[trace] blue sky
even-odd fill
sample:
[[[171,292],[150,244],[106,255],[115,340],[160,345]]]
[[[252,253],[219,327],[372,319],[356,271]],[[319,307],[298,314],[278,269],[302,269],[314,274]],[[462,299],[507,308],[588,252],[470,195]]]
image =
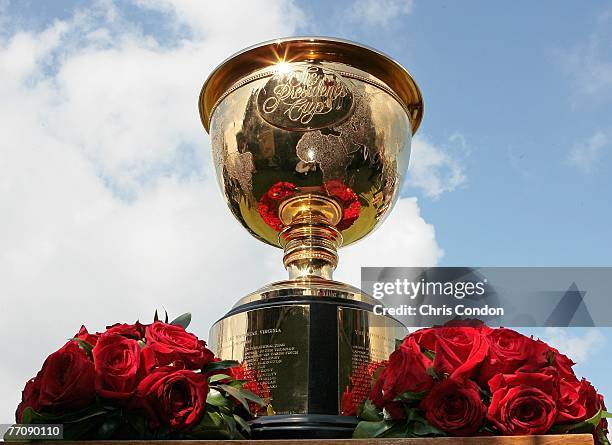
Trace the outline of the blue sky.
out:
[[[410,178],[394,214],[377,233],[342,256],[342,279],[353,279],[364,261],[383,258],[398,265],[497,266],[609,266],[612,247],[612,7],[609,2],[531,1],[512,2],[363,0],[332,2],[212,2],[149,0],[133,1],[0,1],[0,93],[0,119],[7,123],[0,165],[0,205],[8,207],[11,217],[0,222],[0,242],[6,247],[0,261],[0,293],[6,316],[11,319],[40,305],[72,307],[47,317],[35,314],[20,330],[50,329],[46,339],[24,335],[25,345],[39,345],[38,353],[22,356],[23,363],[0,370],[11,400],[0,408],[1,417],[9,414],[19,393],[13,387],[35,372],[42,359],[85,320],[98,329],[120,317],[145,319],[154,307],[166,306],[171,312],[194,311],[194,326],[204,338],[209,325],[243,294],[279,277],[279,254],[258,245],[230,220],[215,187],[207,152],[208,141],[199,124],[195,105],[198,89],[212,67],[234,51],[266,39],[287,35],[327,35],[358,41],[386,52],[408,68],[422,89],[426,113],[415,143]],[[607,380],[612,344],[611,329],[536,331],[584,358],[577,369],[612,399],[612,386]],[[244,280],[231,280],[232,267],[244,271]],[[5,322],[0,338],[6,338],[12,328]],[[223,243],[209,234],[224,233]],[[0,350],[7,353],[12,347],[1,343]]]

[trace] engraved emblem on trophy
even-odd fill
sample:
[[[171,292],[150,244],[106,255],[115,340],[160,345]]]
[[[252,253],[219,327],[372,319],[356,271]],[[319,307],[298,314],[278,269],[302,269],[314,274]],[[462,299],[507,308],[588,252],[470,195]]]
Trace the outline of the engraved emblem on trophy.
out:
[[[338,263],[338,249],[358,241],[380,225],[398,197],[409,161],[411,139],[424,114],[421,94],[414,80],[401,65],[377,51],[351,42],[328,38],[288,38],[256,45],[229,58],[213,71],[202,88],[199,104],[202,123],[210,135],[217,180],[232,214],[256,239],[284,250],[283,260],[289,279],[270,284],[240,299],[211,329],[210,344],[217,356],[242,362],[269,389],[274,413],[263,412],[252,424],[253,437],[269,438],[304,437],[350,437],[357,419],[341,414],[341,399],[352,377],[368,368],[368,364],[385,359],[395,348],[396,339],[404,338],[406,328],[394,318],[372,313],[375,300],[354,287],[333,280],[332,274]]]

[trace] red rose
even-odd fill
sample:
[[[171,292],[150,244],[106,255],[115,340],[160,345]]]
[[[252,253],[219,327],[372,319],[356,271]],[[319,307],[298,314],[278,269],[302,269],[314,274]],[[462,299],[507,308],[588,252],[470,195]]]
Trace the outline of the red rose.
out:
[[[557,415],[558,379],[554,372],[546,372],[535,373],[521,372],[511,375],[498,374],[488,382],[492,392],[492,397],[488,411],[487,418],[505,435],[531,435],[542,434],[548,431],[553,424]]]
[[[389,358],[389,362],[379,374],[370,394],[370,398],[377,407],[386,409],[395,418],[401,418],[404,414],[402,410],[398,410],[394,399],[399,395],[407,391],[417,393],[429,390],[434,385],[434,380],[426,371],[432,366],[432,362],[421,352],[418,345],[413,341],[405,341],[400,348],[393,352]]]
[[[88,343],[92,346],[96,346],[95,345],[99,336],[98,334],[93,334],[89,333],[84,325],[82,325],[79,331],[74,337],[84,341]]]
[[[604,441],[600,440],[600,435],[607,436],[608,428],[608,422],[607,418],[602,418],[600,422],[597,426],[594,432],[595,443],[603,445]],[[599,405],[602,410],[607,411],[603,396],[598,393]]]
[[[96,389],[100,396],[111,399],[126,399],[132,396],[140,379],[144,373],[145,367],[145,360],[138,341],[113,333],[101,335],[92,351],[94,359],[96,374]]]
[[[153,351],[159,366],[168,365],[174,362],[180,362],[189,368],[194,369],[201,368],[213,360],[214,355],[210,350],[206,348],[206,343],[190,333],[186,332],[182,326],[172,325],[158,321],[146,327],[145,335],[147,344]]]
[[[484,337],[488,345],[488,353],[480,368],[477,380],[481,386],[486,388],[489,380],[494,376],[498,374],[512,374],[520,368],[526,366],[536,371],[546,366],[550,349],[547,345],[510,329],[503,328],[489,330]]]
[[[169,366],[157,369],[142,380],[138,386],[137,393],[138,399],[148,414],[153,427],[163,424],[167,425],[174,430],[185,430],[198,423],[204,413],[208,391],[207,377],[202,374],[189,370],[177,369]]]
[[[578,381],[572,368],[576,364],[565,355],[561,353],[556,349],[548,346],[550,355],[552,353],[552,366],[558,370],[560,377],[566,380],[571,381]],[[541,343],[545,345],[542,341]]]
[[[450,378],[436,384],[421,402],[421,407],[425,412],[425,416],[430,423],[437,428],[451,435],[458,436],[469,436],[474,434],[482,427],[486,414],[486,407],[482,401],[478,386],[471,380],[460,381]]]
[[[71,341],[47,358],[35,379],[29,381],[24,389],[22,401],[17,410],[16,417],[20,420],[24,410],[28,407],[32,407],[35,411],[59,413],[86,407],[95,400],[94,374],[94,365],[85,353],[75,342]]]
[[[40,384],[37,378],[31,378],[26,384],[22,393],[22,400],[19,404],[16,410],[15,417],[17,423],[22,423],[23,413],[26,408],[30,407],[35,411],[39,411],[40,409],[38,401],[40,393]]]
[[[564,423],[578,423],[594,416],[598,412],[601,407],[601,402],[600,397],[589,381],[582,379],[579,383],[578,381],[561,379],[559,387],[559,397],[557,405],[558,413],[557,418],[555,423],[563,424]]]
[[[480,364],[484,359],[488,350],[488,345],[483,336],[483,328],[465,327],[444,326],[419,330],[407,338],[413,338],[422,348],[435,352],[433,367],[439,375],[448,374],[450,378],[460,379],[472,377]]]
[[[145,326],[141,324],[138,321],[134,324],[123,324],[117,323],[110,326],[107,326],[105,334],[117,334],[129,338],[136,340],[140,340],[144,338]]]

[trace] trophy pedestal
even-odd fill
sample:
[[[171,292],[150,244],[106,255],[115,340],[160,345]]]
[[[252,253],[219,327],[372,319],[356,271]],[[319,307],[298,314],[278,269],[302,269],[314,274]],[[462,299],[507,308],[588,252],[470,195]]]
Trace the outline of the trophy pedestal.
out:
[[[350,416],[318,414],[295,414],[291,415],[282,415],[266,416],[258,418],[250,423],[252,438],[257,439],[273,440],[278,439],[334,439],[351,438],[354,430],[358,423],[358,418]]]
[[[350,437],[356,424],[355,417],[342,416],[341,402],[343,394],[350,386],[354,399],[360,401],[368,397],[371,363],[385,360],[395,348],[396,341],[406,335],[405,327],[391,317],[376,315],[373,311],[376,301],[357,290],[337,282],[321,280],[304,284],[293,282],[278,283],[245,298],[211,328],[210,346],[218,357],[239,361],[251,376],[269,390],[271,403],[276,415],[259,417],[252,423],[253,437],[258,438],[329,438]],[[353,385],[356,381],[367,382],[361,385]]]

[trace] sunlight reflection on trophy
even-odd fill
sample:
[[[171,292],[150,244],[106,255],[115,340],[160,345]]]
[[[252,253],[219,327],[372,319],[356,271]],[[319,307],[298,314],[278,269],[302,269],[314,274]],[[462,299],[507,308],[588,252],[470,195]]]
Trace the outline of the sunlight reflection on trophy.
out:
[[[409,73],[395,61],[377,51],[354,43],[328,38],[288,38],[260,44],[234,55],[214,70],[203,86],[199,101],[201,120],[211,137],[213,158],[218,180],[231,212],[255,238],[284,250],[283,262],[290,279],[271,284],[239,300],[230,311],[211,328],[210,345],[219,357],[237,360],[254,373],[269,390],[275,414],[259,416],[252,424],[253,437],[272,438],[301,437],[349,437],[357,421],[343,409],[343,397],[357,374],[368,372],[368,364],[385,359],[394,349],[396,340],[405,336],[405,328],[395,319],[373,313],[375,300],[354,287],[331,280],[338,261],[337,249],[359,240],[380,225],[398,197],[408,164],[411,138],[421,122],[423,107],[421,93]],[[350,394],[356,403],[367,395],[364,389]]]

